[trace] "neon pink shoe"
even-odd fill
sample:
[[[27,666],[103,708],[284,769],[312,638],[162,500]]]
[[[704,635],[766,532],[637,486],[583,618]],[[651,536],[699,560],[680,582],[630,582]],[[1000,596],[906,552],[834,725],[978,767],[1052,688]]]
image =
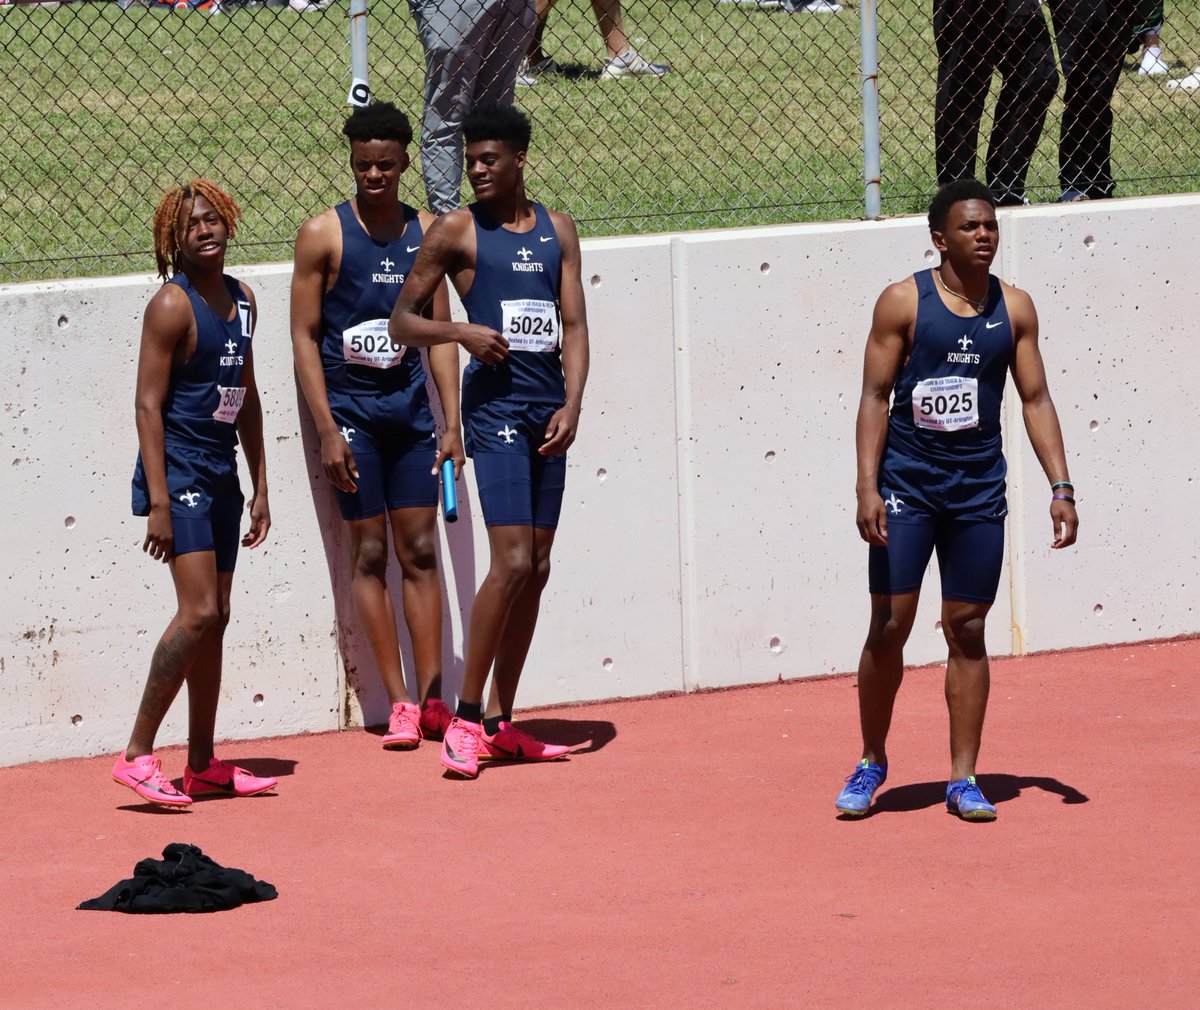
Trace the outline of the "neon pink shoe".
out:
[[[478,774],[478,763],[481,746],[482,728],[480,724],[467,721],[454,717],[445,733],[441,753],[442,764],[450,771],[465,778],[474,779]]]
[[[382,738],[381,742],[384,749],[393,750],[410,750],[418,747],[421,737],[419,722],[419,709],[415,704],[398,702],[393,704],[387,732]]]
[[[189,796],[180,793],[161,771],[161,760],[151,755],[140,756],[129,762],[123,752],[117,758],[112,771],[112,776],[115,781],[131,789],[140,797],[152,803],[170,807],[187,807],[193,802]]]
[[[572,749],[568,746],[546,744],[514,726],[511,722],[501,722],[495,736],[488,736],[485,731],[481,737],[483,748],[482,757],[494,760],[548,761],[559,759],[567,755]]]
[[[420,729],[423,738],[438,740],[443,739],[453,717],[447,705],[440,699],[428,699],[421,708],[420,719]]]
[[[185,767],[184,776],[184,792],[191,796],[215,793],[237,796],[252,796],[269,790],[277,786],[277,779],[273,777],[256,777],[247,770],[214,758],[210,760],[208,769],[199,773],[193,771],[190,766]]]

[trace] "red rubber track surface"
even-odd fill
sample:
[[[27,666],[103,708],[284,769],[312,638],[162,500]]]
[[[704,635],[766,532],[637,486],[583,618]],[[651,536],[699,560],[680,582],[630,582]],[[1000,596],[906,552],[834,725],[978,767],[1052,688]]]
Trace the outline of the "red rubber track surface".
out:
[[[889,1007],[1196,1007],[1200,982],[1194,816],[1200,765],[1200,641],[1183,641],[996,661],[979,781],[1000,812],[995,824],[963,824],[941,808],[948,762],[940,668],[911,670],[900,696],[889,752],[892,768],[872,816],[856,823],[836,819],[832,802],[858,753],[854,681],[844,678],[525,713],[530,730],[581,747],[568,762],[486,767],[476,782],[442,779],[435,743],[408,754],[384,752],[370,733],[358,732],[225,744],[221,756],[281,778],[277,796],[200,801],[189,812],[157,812],[109,779],[110,757],[0,769],[0,834],[7,899],[0,915],[0,1007],[531,1007]],[[74,910],[176,840],[277,885],[278,900],[212,915],[136,916]],[[182,752],[161,751],[168,775],[182,774]]]

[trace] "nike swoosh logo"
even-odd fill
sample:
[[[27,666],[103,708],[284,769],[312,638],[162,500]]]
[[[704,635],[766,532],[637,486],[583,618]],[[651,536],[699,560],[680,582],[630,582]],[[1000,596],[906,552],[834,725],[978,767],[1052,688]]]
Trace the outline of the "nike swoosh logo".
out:
[[[232,777],[228,783],[218,783],[204,779],[199,776],[195,776],[191,781],[213,788],[234,792],[234,782]]]
[[[985,323],[985,329],[991,329],[1003,325],[1003,321],[999,321],[992,323]]]
[[[418,251],[421,245],[414,247],[410,247],[406,246],[406,252],[411,253]]]
[[[450,744],[446,742],[445,747],[448,757],[453,761],[457,763],[467,763],[467,757],[463,755],[459,755],[455,752]]]
[[[515,751],[508,750],[494,742],[489,742],[488,746],[492,749],[510,758],[519,759],[524,757],[523,751],[519,743]]]
[[[543,243],[553,241],[553,237],[549,236],[542,236],[538,239]]]

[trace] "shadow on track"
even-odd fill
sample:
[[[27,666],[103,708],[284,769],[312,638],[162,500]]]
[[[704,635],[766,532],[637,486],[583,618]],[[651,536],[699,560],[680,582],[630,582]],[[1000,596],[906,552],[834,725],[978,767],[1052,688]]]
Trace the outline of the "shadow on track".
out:
[[[985,774],[978,777],[979,786],[990,802],[997,805],[1016,799],[1024,789],[1035,788],[1060,796],[1062,803],[1074,805],[1089,802],[1089,797],[1073,787],[1048,776],[1018,776],[1006,774]],[[871,810],[872,814],[890,812],[911,812],[945,804],[946,781],[934,781],[902,785],[880,792]]]

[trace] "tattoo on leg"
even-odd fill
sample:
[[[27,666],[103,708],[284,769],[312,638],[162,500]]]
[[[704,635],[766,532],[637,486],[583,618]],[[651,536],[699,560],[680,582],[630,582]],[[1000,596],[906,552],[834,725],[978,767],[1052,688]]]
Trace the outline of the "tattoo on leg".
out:
[[[190,661],[193,656],[195,641],[182,626],[170,639],[159,642],[153,655],[141,707],[141,714],[157,722],[163,718],[181,687]]]

